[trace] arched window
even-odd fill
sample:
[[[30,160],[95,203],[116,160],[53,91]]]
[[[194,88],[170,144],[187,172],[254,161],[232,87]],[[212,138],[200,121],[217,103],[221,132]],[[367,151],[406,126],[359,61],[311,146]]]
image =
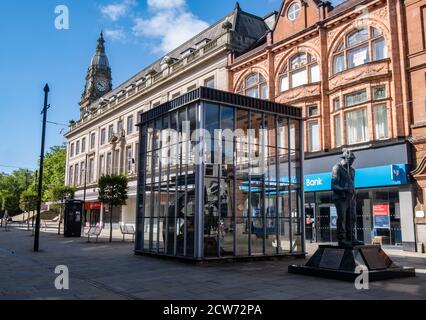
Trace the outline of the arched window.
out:
[[[237,93],[256,98],[268,99],[268,87],[267,82],[265,78],[262,74],[257,72],[258,73],[253,73],[249,74],[239,86],[237,90]]]
[[[291,58],[286,62],[280,75],[280,91],[282,92],[305,84],[319,82],[320,80],[320,75],[319,66],[314,56],[310,54],[306,53],[299,53]]]
[[[358,29],[348,34],[339,44],[333,55],[333,74],[368,63],[372,61],[377,61],[388,58],[388,56],[386,43],[382,34],[377,28],[371,27],[363,27],[365,28]]]
[[[298,2],[294,2],[296,3],[291,4],[288,10],[287,16],[290,21],[295,21],[299,15],[301,10],[301,7],[299,3]]]

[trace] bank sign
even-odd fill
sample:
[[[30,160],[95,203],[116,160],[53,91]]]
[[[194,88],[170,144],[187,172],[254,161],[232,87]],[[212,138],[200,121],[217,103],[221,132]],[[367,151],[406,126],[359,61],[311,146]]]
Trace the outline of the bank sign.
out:
[[[406,164],[397,164],[395,165],[385,166],[365,168],[356,169],[355,180],[355,188],[367,188],[389,186],[403,185],[408,183]],[[331,191],[331,183],[332,175],[330,171],[329,173],[323,173],[304,175],[304,187],[306,192]]]

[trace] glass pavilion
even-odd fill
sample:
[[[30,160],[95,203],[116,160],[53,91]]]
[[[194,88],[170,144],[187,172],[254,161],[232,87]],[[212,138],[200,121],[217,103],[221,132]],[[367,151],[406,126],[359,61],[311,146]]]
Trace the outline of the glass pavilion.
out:
[[[303,190],[303,137],[301,109],[258,99],[201,87],[142,114],[139,120],[140,136],[137,224],[135,253],[184,258],[194,260],[265,257],[288,255],[304,255]]]

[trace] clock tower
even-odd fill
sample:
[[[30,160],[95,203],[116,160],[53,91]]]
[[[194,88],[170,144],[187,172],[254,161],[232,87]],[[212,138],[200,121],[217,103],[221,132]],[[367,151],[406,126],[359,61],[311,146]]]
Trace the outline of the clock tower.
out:
[[[81,119],[89,110],[88,110],[91,104],[107,93],[112,90],[112,82],[111,71],[108,59],[105,52],[103,33],[101,32],[99,37],[95,54],[92,59],[86,75],[86,85],[80,101],[80,107]]]

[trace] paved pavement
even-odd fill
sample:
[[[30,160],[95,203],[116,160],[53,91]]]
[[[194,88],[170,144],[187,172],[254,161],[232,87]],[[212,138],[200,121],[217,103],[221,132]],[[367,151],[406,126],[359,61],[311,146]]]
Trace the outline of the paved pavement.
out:
[[[426,255],[412,253],[408,254],[398,250],[387,250],[388,254],[400,265],[417,267],[418,277],[371,283],[369,290],[358,291],[352,283],[287,274],[288,264],[301,263],[304,261],[290,259],[278,261],[209,264],[196,266],[168,260],[132,255],[133,244],[119,241],[109,244],[103,239],[98,243],[87,243],[85,239],[65,239],[54,234],[42,232],[40,242],[42,252],[32,253],[33,238],[30,232],[13,229],[9,233],[0,228],[0,300],[23,299],[175,299],[191,300],[196,299],[207,300],[230,299],[358,299],[426,299]],[[69,268],[70,278],[70,289],[61,291],[55,289],[54,282],[57,276],[54,271],[57,265],[65,265]],[[314,250],[314,246],[310,246],[310,250]]]

